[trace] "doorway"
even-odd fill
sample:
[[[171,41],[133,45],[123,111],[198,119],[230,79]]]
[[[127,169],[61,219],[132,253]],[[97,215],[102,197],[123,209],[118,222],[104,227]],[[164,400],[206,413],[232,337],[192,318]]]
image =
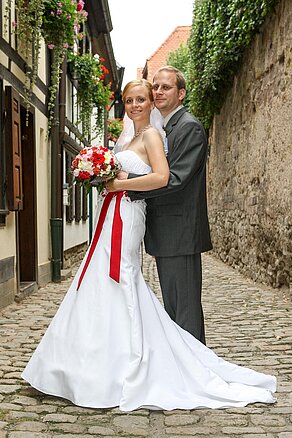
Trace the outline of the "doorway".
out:
[[[36,164],[35,148],[34,125],[34,115],[21,106],[21,140],[22,162],[23,201],[23,209],[17,213],[17,225],[18,269],[19,289],[18,293],[21,295],[27,295],[37,289],[37,277],[36,273],[37,259],[37,249],[36,238],[37,234],[36,225],[36,186],[35,182]]]

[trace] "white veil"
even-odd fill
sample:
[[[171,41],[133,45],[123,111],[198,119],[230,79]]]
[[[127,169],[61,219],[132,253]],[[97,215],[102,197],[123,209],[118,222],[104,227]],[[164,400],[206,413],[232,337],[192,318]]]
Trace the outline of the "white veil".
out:
[[[125,145],[129,143],[132,139],[134,135],[134,125],[131,119],[125,114],[123,121],[124,123],[124,127],[122,132],[114,147],[114,152],[116,153],[121,151]],[[158,110],[155,108],[151,111],[150,118],[150,124],[157,129],[160,133],[165,144],[165,133],[163,129],[163,118]]]

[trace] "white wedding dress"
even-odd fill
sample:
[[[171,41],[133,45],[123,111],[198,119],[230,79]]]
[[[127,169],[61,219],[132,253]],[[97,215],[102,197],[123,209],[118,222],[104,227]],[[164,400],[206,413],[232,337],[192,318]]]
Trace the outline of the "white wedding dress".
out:
[[[171,410],[176,409],[241,407],[254,402],[273,403],[276,386],[275,377],[232,364],[222,359],[171,320],[154,294],[145,282],[140,269],[139,248],[145,232],[145,201],[131,202],[128,197],[122,196],[120,209],[123,225],[120,283],[116,283],[109,275],[110,240],[116,197],[111,201],[99,240],[78,292],[77,283],[85,261],[85,257],[64,299],[50,325],[21,376],[41,392],[65,398],[80,406],[96,408],[118,407],[123,411],[130,411],[140,408]],[[140,174],[150,173],[150,168],[133,151],[127,150],[116,154],[125,171]]]

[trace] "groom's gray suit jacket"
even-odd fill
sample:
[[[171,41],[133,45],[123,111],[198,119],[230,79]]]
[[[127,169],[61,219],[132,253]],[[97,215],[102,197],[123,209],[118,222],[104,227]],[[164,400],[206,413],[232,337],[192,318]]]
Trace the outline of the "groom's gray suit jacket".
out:
[[[129,192],[131,200],[146,199],[147,204],[145,246],[147,253],[156,256],[176,256],[200,253],[212,249],[207,212],[206,185],[206,164],[208,149],[206,135],[202,125],[183,107],[173,115],[165,128],[168,146],[168,153],[167,158],[170,169],[170,178],[167,186],[156,190],[141,192]]]

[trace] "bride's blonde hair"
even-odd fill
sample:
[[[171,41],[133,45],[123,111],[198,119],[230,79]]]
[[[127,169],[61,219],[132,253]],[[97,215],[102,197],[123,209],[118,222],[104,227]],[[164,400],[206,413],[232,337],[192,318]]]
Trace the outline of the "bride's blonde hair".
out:
[[[152,84],[148,80],[142,79],[136,79],[138,80],[133,80],[126,84],[123,91],[122,96],[123,103],[125,101],[125,97],[128,90],[136,86],[142,86],[146,88],[147,89],[150,101],[153,102]]]

